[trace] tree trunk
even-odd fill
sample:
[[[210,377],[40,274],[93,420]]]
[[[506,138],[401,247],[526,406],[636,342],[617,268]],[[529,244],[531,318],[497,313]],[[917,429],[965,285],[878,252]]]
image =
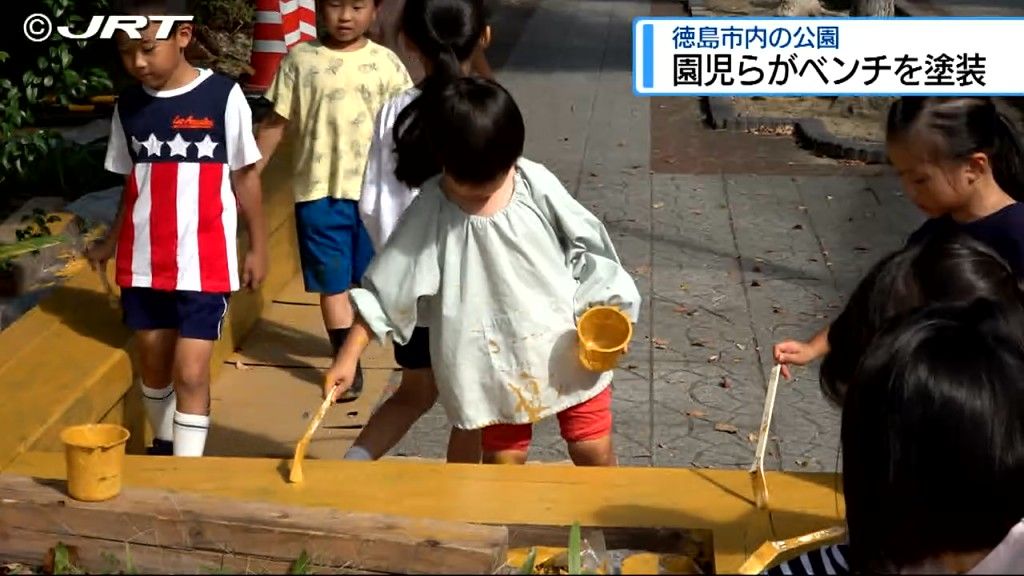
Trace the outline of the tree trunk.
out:
[[[895,16],[895,0],[853,0],[852,6],[850,12],[850,16],[869,16],[890,17]]]
[[[819,0],[781,0],[777,12],[778,16],[802,17],[822,15],[823,10]]]

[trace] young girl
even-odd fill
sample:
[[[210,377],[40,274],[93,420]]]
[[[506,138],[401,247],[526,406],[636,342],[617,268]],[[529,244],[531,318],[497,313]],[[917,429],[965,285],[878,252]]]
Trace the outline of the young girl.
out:
[[[402,214],[415,197],[426,175],[405,176],[401,181],[396,175],[395,141],[412,146],[422,133],[422,127],[409,124],[418,117],[415,101],[421,90],[469,73],[474,54],[482,53],[490,41],[490,29],[486,22],[483,0],[406,0],[400,25],[407,49],[420,61],[427,75],[420,86],[411,88],[386,102],[378,115],[370,148],[359,206],[362,219],[377,252],[382,249]],[[395,361],[403,370],[402,381],[398,389],[372,416],[346,455],[346,459],[368,460],[380,458],[401,439],[417,419],[434,405],[438,394],[431,369],[428,333],[426,327],[416,327],[407,345],[395,345]],[[480,460],[480,439],[479,432],[452,428],[448,450],[448,461],[474,463]]]
[[[611,436],[611,372],[593,373],[583,368],[578,358],[576,319],[591,305],[618,302],[635,322],[641,300],[634,281],[621,265],[604,226],[566,191],[558,179],[543,166],[522,158],[525,135],[522,114],[509,93],[492,81],[465,77],[421,93],[416,113],[422,119],[425,138],[415,144],[399,141],[397,174],[438,174],[428,179],[364,277],[364,288],[351,292],[358,319],[325,380],[324,394],[341,395],[352,383],[357,362],[372,334],[382,341],[389,333],[398,344],[408,343],[417,325],[429,326],[430,351],[440,399],[454,427],[469,430],[482,429],[483,461],[490,463],[524,463],[535,421],[556,414],[572,460],[579,465],[615,465]]]
[[[890,159],[911,199],[930,219],[910,237],[909,243],[917,242],[938,230],[951,227],[962,230],[993,248],[1008,262],[1018,276],[1024,276],[1024,205],[1017,202],[1024,194],[1024,154],[1015,131],[1006,118],[999,113],[992,98],[983,97],[952,98],[934,97],[903,97],[892,105],[887,118],[887,146]],[[828,327],[806,342],[790,340],[774,345],[775,361],[782,364],[785,377],[790,376],[787,364],[805,365],[823,356],[828,350]]]
[[[988,298],[1004,304],[1006,314],[1013,316],[1024,327],[1024,291],[1010,266],[986,245],[959,231],[948,229],[934,233],[883,258],[860,282],[844,308],[828,330],[829,350],[822,360],[820,371],[820,383],[824,395],[838,406],[842,405],[847,385],[851,381],[867,347],[882,328],[894,317],[930,303],[966,303],[978,298]]]
[[[767,574],[925,573],[1014,574],[1024,568],[1024,443],[1024,332],[1018,314],[1008,314],[1001,302],[982,299],[972,303],[931,305],[889,324],[867,348],[843,406],[842,427],[843,481],[849,544],[816,550],[769,570]]]

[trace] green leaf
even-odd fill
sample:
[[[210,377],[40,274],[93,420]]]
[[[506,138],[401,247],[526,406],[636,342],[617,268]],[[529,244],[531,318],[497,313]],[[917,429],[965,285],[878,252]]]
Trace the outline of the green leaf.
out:
[[[49,63],[48,59],[41,55],[37,60],[37,65],[40,70],[45,70],[49,67]]]
[[[311,574],[311,567],[310,569],[311,560],[309,555],[306,550],[302,550],[299,556],[289,567],[288,574],[297,575]]]
[[[532,546],[522,566],[518,567],[517,574],[524,575],[531,574],[533,573],[537,554],[537,548]]]
[[[572,527],[570,528],[568,548],[567,552],[568,558],[568,570],[569,574],[577,575],[581,573],[581,531],[579,521],[573,523]]]

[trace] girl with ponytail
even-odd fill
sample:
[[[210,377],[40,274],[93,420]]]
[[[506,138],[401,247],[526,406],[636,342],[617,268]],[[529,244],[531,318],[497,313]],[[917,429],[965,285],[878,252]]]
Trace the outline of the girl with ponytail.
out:
[[[491,40],[483,0],[406,0],[401,19],[401,33],[407,50],[418,59],[426,74],[420,83],[385,103],[377,117],[365,172],[360,203],[360,214],[377,252],[382,249],[406,209],[418,194],[418,188],[426,179],[439,173],[440,167],[428,141],[424,110],[430,109],[447,86],[458,77],[467,76]],[[402,381],[397,391],[376,411],[346,455],[346,459],[378,460],[399,441],[416,421],[435,404],[438,394],[431,367],[428,328],[417,327],[407,345],[395,345],[395,361],[402,369]],[[448,449],[448,462],[475,462],[480,460],[480,431],[452,429]]]
[[[893,103],[888,115],[886,131],[888,155],[910,200],[929,218],[907,241],[913,245],[941,230],[954,230],[964,232],[993,249],[1008,263],[1018,278],[1024,278],[1024,203],[1024,152],[1015,129],[990,97],[904,97]],[[825,355],[830,349],[828,327],[806,342],[791,340],[776,344],[774,350],[775,361],[784,365],[784,374],[789,377],[788,364],[805,365]]]

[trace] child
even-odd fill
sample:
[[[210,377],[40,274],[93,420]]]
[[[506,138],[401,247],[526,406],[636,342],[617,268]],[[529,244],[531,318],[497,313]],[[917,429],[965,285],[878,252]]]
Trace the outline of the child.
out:
[[[641,299],[632,278],[622,267],[603,225],[568,194],[557,178],[542,166],[521,157],[525,136],[522,115],[509,93],[492,81],[462,77],[422,93],[414,110],[421,116],[424,140],[398,142],[398,174],[410,163],[412,173],[438,174],[428,179],[368,271],[362,289],[352,290],[352,300],[358,312],[356,324],[328,373],[323,393],[338,395],[352,384],[358,359],[373,333],[381,341],[390,333],[398,344],[408,344],[416,326],[429,326],[430,355],[442,404],[455,428],[481,430],[484,463],[524,463],[534,422],[556,413],[572,460],[579,465],[615,465],[611,436],[611,372],[595,373],[585,370],[579,361],[575,319],[593,304],[619,301],[635,321]],[[435,158],[441,169],[429,166]]]
[[[887,121],[887,146],[890,159],[911,199],[930,219],[910,237],[909,243],[917,242],[939,229],[950,227],[960,229],[992,247],[1007,261],[1019,277],[1024,277],[1024,206],[1018,202],[1024,193],[1024,156],[1017,135],[1007,119],[999,113],[992,98],[983,97],[904,97],[892,104]],[[775,362],[783,364],[784,376],[790,378],[788,364],[805,365],[823,356],[829,350],[827,327],[807,342],[785,341],[774,345]]]
[[[443,83],[468,73],[473,55],[481,53],[489,42],[490,30],[486,23],[483,0],[406,0],[402,17],[402,31],[408,50],[418,58],[427,74],[423,84]],[[383,106],[376,121],[360,199],[360,213],[377,252],[382,249],[402,214],[418,192],[417,188],[429,174],[423,174],[401,181],[395,176],[394,132],[399,132],[397,141],[422,135],[422,129],[408,121],[416,119],[415,107],[408,107],[422,91],[414,86],[390,100]],[[417,419],[433,406],[438,394],[431,370],[428,328],[416,327],[407,346],[395,345],[395,361],[403,370],[401,386],[372,416],[346,455],[347,459],[378,459],[397,443]],[[477,463],[481,457],[479,432],[452,428],[448,450],[448,462]]]
[[[924,573],[1013,574],[1024,568],[1024,433],[1024,328],[1017,313],[1007,314],[1000,301],[977,300],[970,304],[931,305],[887,326],[866,350],[843,408],[841,441],[844,496],[849,543],[818,550],[769,570],[767,574]]]
[[[1024,293],[1012,269],[992,249],[963,232],[947,228],[894,252],[877,263],[858,285],[844,308],[828,330],[829,350],[823,359],[820,369],[821,387],[825,397],[841,407],[846,389],[868,345],[891,318],[930,303],[965,303],[977,298],[987,298],[1004,303],[1007,314],[1013,314],[1024,327]]]
[[[260,181],[254,164],[261,158],[252,133],[251,111],[239,86],[229,78],[189,65],[183,54],[192,37],[192,24],[177,24],[169,40],[154,39],[160,23],[152,23],[137,41],[120,32],[115,38],[125,69],[142,84],[127,89],[120,95],[114,112],[105,168],[127,177],[115,224],[106,239],[89,247],[88,258],[103,269],[116,250],[116,271],[125,323],[136,332],[144,401],[155,438],[150,454],[202,457],[210,419],[210,363],[214,342],[218,341],[230,294],[240,288],[236,238],[238,208],[245,219],[250,248],[242,267],[242,284],[255,291],[266,274],[267,260]],[[135,13],[148,16],[172,14],[163,1],[137,2]]]
[[[371,37],[375,41],[390,48],[399,55],[414,82],[420,83],[428,73],[424,66],[420,55],[416,54],[417,50],[405,42],[401,42],[402,30],[401,17],[406,13],[405,0],[382,0],[378,9],[380,13],[391,18],[378,18]],[[493,72],[484,50],[474,51],[470,58],[469,71],[474,75],[493,80]],[[485,13],[485,20],[489,17]]]
[[[287,129],[291,131],[294,159],[292,184],[296,200],[295,215],[305,290],[319,294],[323,319],[335,355],[352,324],[352,313],[347,290],[358,283],[374,253],[359,217],[357,204],[375,115],[384,102],[412,85],[404,66],[393,52],[364,37],[376,14],[374,0],[319,0],[317,8],[325,33],[322,40],[299,44],[282,60],[276,76],[265,95],[274,105],[273,111],[261,125],[258,136],[259,148],[268,162]],[[344,400],[355,400],[362,391],[362,369]]]

